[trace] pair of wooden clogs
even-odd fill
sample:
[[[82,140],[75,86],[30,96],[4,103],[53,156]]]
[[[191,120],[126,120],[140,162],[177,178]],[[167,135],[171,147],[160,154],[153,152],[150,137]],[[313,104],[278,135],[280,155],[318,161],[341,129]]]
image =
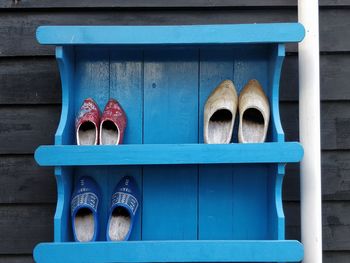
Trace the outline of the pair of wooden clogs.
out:
[[[125,129],[127,121],[125,112],[119,103],[115,99],[110,99],[106,105],[101,118],[100,116],[100,111],[95,101],[91,98],[86,98],[83,103],[76,119],[76,137],[78,145],[95,145],[99,144],[104,145],[117,145],[122,143]]]
[[[84,176],[79,178],[76,184],[72,195],[71,206],[72,227],[74,240],[78,242],[89,242],[98,240],[98,234],[100,227],[101,220],[105,220],[104,215],[100,215],[101,207],[102,193],[98,185],[94,179],[88,176]],[[106,241],[124,241],[129,239],[137,216],[139,206],[140,194],[136,182],[133,177],[125,176],[119,182],[116,186],[111,196],[109,207],[108,217],[106,231]]]
[[[245,85],[238,98],[236,88],[231,80],[223,80],[213,91],[208,98],[204,110],[204,142],[208,144],[227,144],[231,142],[237,107],[239,111],[239,117],[238,140],[241,143],[260,143],[265,141],[270,117],[270,109],[268,100],[260,84],[257,80],[251,80]]]

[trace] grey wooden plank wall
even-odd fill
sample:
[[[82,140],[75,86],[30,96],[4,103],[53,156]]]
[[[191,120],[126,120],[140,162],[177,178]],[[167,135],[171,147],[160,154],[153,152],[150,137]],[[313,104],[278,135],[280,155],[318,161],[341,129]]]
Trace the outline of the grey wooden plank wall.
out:
[[[0,262],[32,262],[31,254],[34,246],[39,242],[52,240],[53,232],[53,219],[56,197],[55,182],[52,169],[38,167],[33,160],[33,152],[38,145],[52,143],[55,130],[59,120],[61,93],[59,76],[52,48],[37,45],[35,38],[35,30],[37,26],[45,24],[87,24],[91,25],[114,24],[188,24],[274,22],[288,22],[297,20],[296,0],[239,0],[235,1],[223,0],[179,0],[175,1],[153,0],[146,1],[102,0],[51,1],[47,0],[1,0],[0,5],[0,167]],[[350,263],[350,99],[349,77],[350,73],[350,2],[346,0],[320,0],[322,130],[323,228],[324,263]],[[281,84],[281,110],[284,128],[288,140],[298,140],[298,78],[297,49],[296,45],[290,45],[283,69]],[[284,196],[287,231],[287,238],[300,238],[299,169],[297,165],[289,165],[287,171],[287,175],[284,184]]]

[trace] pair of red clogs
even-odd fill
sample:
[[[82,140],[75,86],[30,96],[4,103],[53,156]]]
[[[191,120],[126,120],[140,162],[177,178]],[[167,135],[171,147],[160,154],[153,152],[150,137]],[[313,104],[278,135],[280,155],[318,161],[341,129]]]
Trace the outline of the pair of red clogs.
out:
[[[119,103],[115,99],[110,99],[106,105],[101,117],[99,107],[92,98],[86,98],[83,103],[76,119],[76,137],[78,145],[117,145],[123,142],[124,133],[127,121],[125,112]]]

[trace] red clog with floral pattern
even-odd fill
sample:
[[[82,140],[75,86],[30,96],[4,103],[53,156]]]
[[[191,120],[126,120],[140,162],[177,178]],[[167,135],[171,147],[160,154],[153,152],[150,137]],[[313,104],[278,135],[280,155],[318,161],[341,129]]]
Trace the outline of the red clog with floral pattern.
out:
[[[88,98],[84,100],[77,117],[75,125],[76,125],[76,137],[78,145],[97,145],[99,136],[100,112],[98,106],[92,98]]]
[[[107,104],[102,115],[100,126],[100,145],[115,145],[122,144],[125,130],[127,122],[126,115],[123,109],[119,103],[115,99],[110,99]]]

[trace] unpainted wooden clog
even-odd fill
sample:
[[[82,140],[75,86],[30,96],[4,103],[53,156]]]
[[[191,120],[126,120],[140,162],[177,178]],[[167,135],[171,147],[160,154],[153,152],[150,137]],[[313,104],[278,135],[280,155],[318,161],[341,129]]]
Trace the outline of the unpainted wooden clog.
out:
[[[270,115],[270,109],[268,100],[260,84],[257,80],[253,79],[248,82],[243,89],[240,94],[239,99],[239,120],[238,141],[241,143],[261,143],[265,141],[267,133],[269,123]]]
[[[238,98],[235,86],[231,80],[224,80],[214,89],[208,98],[205,105],[204,114],[204,143],[211,144],[227,144],[231,141],[236,112],[237,110]]]

